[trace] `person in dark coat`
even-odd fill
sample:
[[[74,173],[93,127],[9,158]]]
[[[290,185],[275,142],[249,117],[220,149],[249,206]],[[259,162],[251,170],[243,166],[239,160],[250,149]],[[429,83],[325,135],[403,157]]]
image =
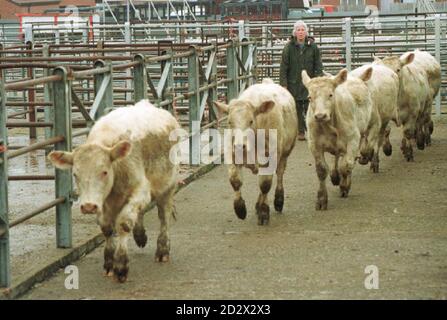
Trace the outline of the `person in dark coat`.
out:
[[[302,70],[306,70],[310,77],[323,76],[323,69],[319,47],[314,42],[314,37],[308,36],[308,29],[306,24],[301,20],[294,23],[293,35],[285,46],[282,52],[282,57],[280,67],[280,85],[288,89],[290,93],[294,96],[296,104],[298,117],[298,140],[305,140],[305,133],[306,129],[305,118],[309,103],[307,90],[302,82],[301,75]]]

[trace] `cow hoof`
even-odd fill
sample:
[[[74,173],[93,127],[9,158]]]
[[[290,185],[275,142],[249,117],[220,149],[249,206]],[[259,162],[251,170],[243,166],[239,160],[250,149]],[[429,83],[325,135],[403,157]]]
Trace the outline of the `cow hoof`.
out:
[[[113,271],[113,275],[115,280],[121,283],[124,283],[127,279],[129,269],[128,266],[128,260],[127,256],[120,256],[119,258],[115,260]]]
[[[338,186],[340,183],[340,175],[338,171],[339,170],[333,170],[330,175],[331,181],[334,186]]]
[[[170,261],[170,258],[169,253],[161,254],[162,253],[157,253],[155,257],[155,261],[158,262],[165,263]]]
[[[340,187],[340,196],[343,198],[347,198],[349,193],[349,189],[345,187]]]
[[[133,231],[133,233],[134,239],[139,248],[143,248],[145,247],[147,243],[147,239],[148,239],[144,228],[140,227],[135,227]]]
[[[391,156],[392,154],[392,145],[390,144],[385,144],[383,147],[383,151],[386,156]]]
[[[413,154],[406,154],[405,157],[408,163],[409,162],[413,162],[414,160]]]
[[[426,145],[427,146],[431,146],[431,137],[430,135],[426,135],[425,141]]]
[[[277,212],[282,212],[284,203],[284,190],[278,190],[275,192],[274,207]]]
[[[113,262],[105,262],[103,268],[104,270],[103,275],[107,277],[113,276]]]
[[[425,135],[421,132],[416,135],[416,144],[418,149],[420,150],[424,150],[425,148]]]
[[[358,164],[365,165],[369,162],[369,161],[368,157],[362,156],[361,156],[358,161],[360,163]]]
[[[269,222],[270,214],[270,210],[268,205],[264,203],[263,203],[260,205],[256,204],[256,208],[258,217],[258,225],[267,225]]]
[[[316,203],[316,210],[320,211],[321,210],[327,210],[327,206],[328,202],[327,199],[318,199]]]
[[[243,220],[245,219],[247,215],[247,211],[245,203],[245,201],[242,198],[234,200],[234,210],[238,218]]]
[[[428,127],[430,135],[433,134],[434,129],[434,125],[433,121],[430,121]]]
[[[129,270],[126,266],[126,268],[118,269],[114,268],[114,280],[120,283],[123,283],[127,281],[128,271]]]
[[[370,170],[374,173],[378,173],[379,171],[379,164],[377,164],[371,163]]]
[[[113,270],[104,270],[103,276],[106,277],[113,277],[114,273]]]

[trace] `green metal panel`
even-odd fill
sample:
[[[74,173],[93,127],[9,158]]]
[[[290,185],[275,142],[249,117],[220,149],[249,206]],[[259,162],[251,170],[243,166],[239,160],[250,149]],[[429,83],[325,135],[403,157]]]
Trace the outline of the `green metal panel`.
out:
[[[236,54],[235,45],[232,39],[228,41],[231,45],[227,49],[227,53],[226,57],[227,61],[227,78],[234,81],[227,83],[227,100],[228,102],[233,99],[238,97],[238,83],[237,79],[238,73],[238,68]]]
[[[197,133],[189,137],[189,157],[190,165],[200,165],[200,114],[199,116],[200,101],[199,86],[200,88],[199,73],[199,68],[198,55],[195,47],[193,45],[191,48],[194,52],[194,54],[188,57],[188,85],[189,91],[195,91],[189,98],[189,133]]]
[[[134,101],[137,102],[143,99],[147,99],[147,87],[148,89],[147,80],[146,69],[144,61],[144,56],[140,54],[136,54],[138,55],[135,55],[134,60],[140,62],[140,64],[134,67],[133,70],[134,92]]]
[[[10,254],[9,241],[9,230],[8,207],[8,169],[6,153],[0,150],[0,287],[9,287],[11,283],[10,272],[10,263],[9,258]],[[0,110],[0,148],[7,145],[6,110],[6,93],[4,89],[4,78],[1,76],[0,83],[0,97],[1,101]]]
[[[67,78],[67,73],[66,69],[62,67],[57,67],[52,74],[62,76],[62,80],[54,82],[53,89],[54,117],[55,115],[54,129],[55,135],[60,135],[65,137],[64,141],[60,142],[55,145],[55,150],[68,151],[72,151],[72,130],[71,107],[71,82]],[[72,227],[71,218],[72,214],[71,210],[72,180],[71,170],[62,170],[56,169],[55,180],[56,198],[63,197],[67,200],[56,206],[56,226],[57,248],[70,248],[72,245]]]

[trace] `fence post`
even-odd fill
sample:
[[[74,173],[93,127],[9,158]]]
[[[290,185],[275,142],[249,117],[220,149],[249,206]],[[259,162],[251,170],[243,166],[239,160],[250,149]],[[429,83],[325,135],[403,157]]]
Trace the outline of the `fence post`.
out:
[[[54,69],[53,74],[61,76],[62,80],[54,82],[53,87],[54,119],[54,132],[56,136],[60,135],[65,137],[64,141],[55,144],[55,150],[64,151],[71,151],[72,147],[72,131],[71,108],[71,82],[67,77],[67,70],[63,67],[58,67]],[[72,245],[71,197],[72,193],[72,175],[71,170],[63,170],[55,169],[55,178],[56,198],[62,197],[66,198],[64,202],[56,206],[56,226],[57,248],[70,248]]]
[[[214,105],[212,101],[217,101],[218,97],[217,78],[217,60],[218,60],[217,56],[218,50],[217,43],[214,43],[214,48],[212,52],[214,52],[214,58],[212,62],[211,72],[209,81],[209,85],[210,84],[216,85],[209,89],[208,99],[209,115],[209,121],[212,122],[216,120],[217,120],[217,114],[218,116],[217,110]]]
[[[351,70],[351,63],[352,58],[351,53],[352,55],[351,38],[351,18],[347,17],[346,19],[345,17],[345,34],[346,56],[345,54],[346,62],[346,68],[349,70]]]
[[[165,90],[163,95],[164,99],[174,99],[174,59],[172,58],[170,59],[169,70],[166,85],[166,90]],[[168,105],[168,111],[174,114],[175,110],[174,109],[174,102],[172,102],[172,103]],[[173,52],[171,49],[167,49],[167,54],[173,54]]]
[[[229,40],[230,45],[227,49],[227,53],[226,57],[227,61],[227,79],[228,79],[233,81],[227,83],[227,102],[230,102],[231,99],[237,98],[238,94],[238,83],[237,79],[238,75],[238,70],[237,65],[235,45],[233,40]]]
[[[189,142],[189,159],[190,165],[199,165],[200,163],[200,101],[200,96],[199,89],[200,85],[199,70],[198,56],[197,52],[196,47],[192,46],[190,48],[194,53],[188,57],[188,92],[195,92],[188,97],[189,103],[189,131],[190,135]]]
[[[440,15],[436,13],[435,18],[435,55],[436,59],[440,64],[441,66],[441,47],[440,49],[441,41],[441,26]],[[441,90],[439,90],[438,95],[437,95],[435,100],[436,116],[439,117],[441,116]]]
[[[130,24],[129,22],[125,22],[124,26],[125,30],[125,43],[127,44],[131,44],[132,41],[131,36],[131,29]],[[126,89],[131,89],[132,87],[132,80],[128,79],[127,81],[126,79]],[[131,94],[130,92],[126,92],[125,95],[125,99],[127,100],[131,100]],[[131,71],[128,67],[128,69],[126,69],[126,75],[127,77],[131,77]]]
[[[6,151],[7,141],[7,135],[6,120],[7,116],[6,103],[6,93],[4,89],[4,79],[1,75],[0,84],[0,287],[9,287],[11,283],[10,270],[10,253],[9,242],[8,193],[8,169]]]
[[[113,71],[111,62],[107,62],[107,63],[102,60],[97,60],[94,64],[94,68],[101,68],[107,66],[109,67],[110,80],[107,85],[105,94],[102,100],[100,101],[98,109],[95,115],[95,120],[99,119],[105,112],[105,108],[113,108]],[[94,81],[95,95],[97,95],[101,87],[103,81],[105,77],[104,73],[94,75]]]
[[[143,55],[142,54],[138,54],[134,56],[134,61],[138,61],[139,63],[136,67],[135,65],[133,69],[134,93],[134,99],[135,103],[143,99],[147,99],[147,77],[146,73],[145,60]]]
[[[238,32],[239,38],[240,40],[244,38],[245,38],[245,27],[244,20],[239,20],[238,25],[238,30],[239,28]]]
[[[31,87],[28,91],[28,102],[32,104],[28,107],[28,118],[30,122],[36,122],[36,109],[34,105],[33,104],[35,101],[35,89]],[[31,127],[29,130],[29,135],[30,139],[34,139],[37,138],[37,131],[35,127]],[[34,79],[34,71],[32,67],[31,67],[27,69],[27,76],[32,79]],[[33,50],[34,46],[32,41],[28,41],[27,40],[26,45],[27,50]],[[32,52],[28,54],[29,58],[33,56],[33,53]]]
[[[54,107],[50,106],[51,107],[45,106],[44,109],[44,118],[45,122],[53,122],[54,120]],[[44,101],[49,102],[47,101],[52,101],[51,96],[52,98],[52,87],[51,83],[45,83],[44,86]],[[53,134],[54,128],[49,128],[47,127],[43,130],[45,130],[45,140],[50,138],[55,135]],[[42,53],[43,57],[50,57],[49,49],[49,45],[48,44],[44,44],[42,48]],[[44,76],[49,76],[50,72],[48,68],[44,68]],[[47,151],[50,149],[46,149]]]

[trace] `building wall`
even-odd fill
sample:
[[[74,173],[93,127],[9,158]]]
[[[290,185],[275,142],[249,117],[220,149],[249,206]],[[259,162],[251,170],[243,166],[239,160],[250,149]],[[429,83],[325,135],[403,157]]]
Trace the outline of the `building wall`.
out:
[[[43,14],[46,10],[51,9],[56,9],[60,7],[64,7],[69,5],[82,6],[95,6],[95,0],[63,0],[57,5],[44,5],[22,6],[18,6],[11,2],[6,0],[2,0],[1,2],[0,19],[17,19],[16,13],[30,13]]]

